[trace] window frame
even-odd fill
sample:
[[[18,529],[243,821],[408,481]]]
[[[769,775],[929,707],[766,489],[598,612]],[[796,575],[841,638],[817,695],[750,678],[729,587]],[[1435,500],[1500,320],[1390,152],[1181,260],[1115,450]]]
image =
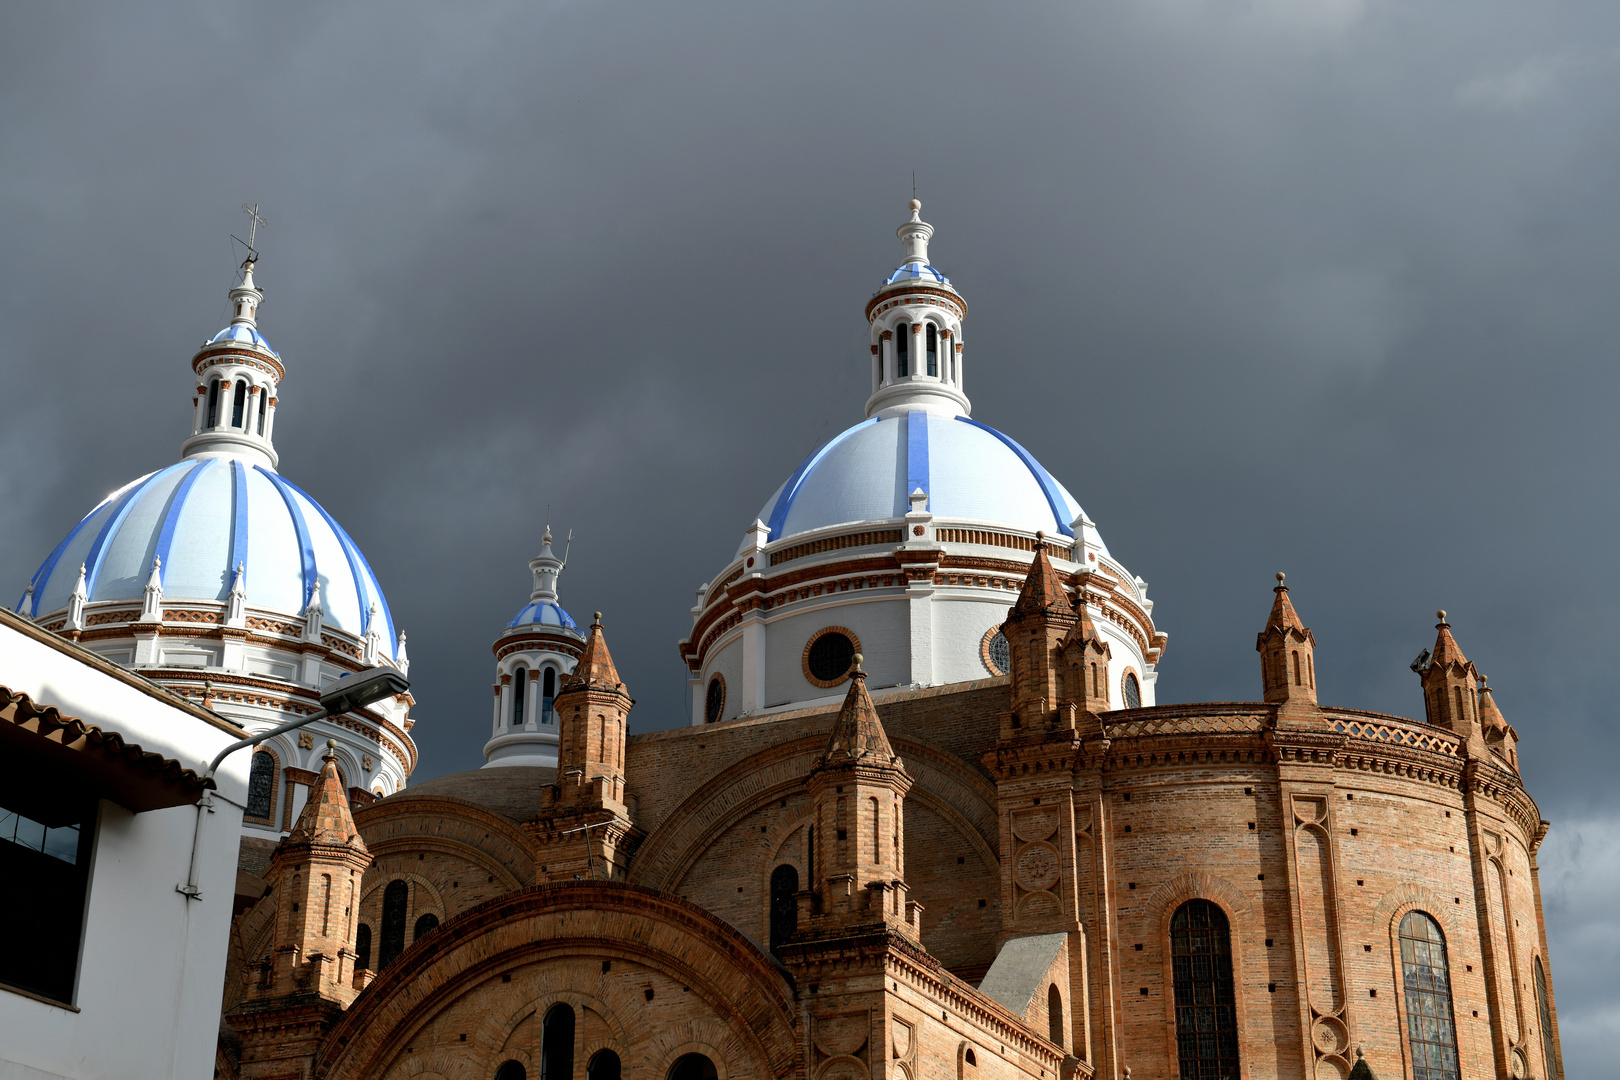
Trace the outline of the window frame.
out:
[[[62,957],[63,964],[71,969],[67,974],[66,993],[59,995],[50,988],[9,979],[0,974],[0,990],[78,1013],[77,993],[80,988],[84,959],[84,946],[94,882],[94,868],[104,813],[103,799],[86,794],[72,815],[77,819],[78,837],[72,875],[79,903],[76,922],[71,929],[74,938],[70,957]],[[31,809],[9,806],[10,811],[35,823],[44,824]],[[57,858],[40,849],[37,853],[41,858]],[[16,799],[17,804],[25,803],[27,799]],[[12,844],[25,850],[26,846]]]
[[[849,680],[853,665],[837,678],[830,680],[822,680],[814,674],[809,663],[810,653],[815,643],[823,637],[836,633],[844,635],[853,645],[852,655],[859,655],[864,653],[860,639],[853,630],[841,625],[830,625],[821,628],[812,633],[806,641],[801,654],[801,671],[804,678],[814,686],[825,689],[831,689],[842,685]]]
[[[1179,1078],[1179,1046],[1177,1036],[1174,991],[1174,967],[1171,943],[1171,927],[1175,913],[1190,900],[1203,900],[1214,904],[1227,917],[1235,1014],[1238,1027],[1239,1069],[1246,1063],[1264,1058],[1264,1047],[1258,1050],[1249,1036],[1247,988],[1249,977],[1243,949],[1236,944],[1260,932],[1255,929],[1256,919],[1244,898],[1224,879],[1202,871],[1192,871],[1154,895],[1161,898],[1159,937],[1161,955],[1159,992],[1164,1002],[1164,1031],[1166,1060],[1176,1063],[1173,1074]]]
[[[284,773],[280,756],[273,747],[266,743],[262,743],[255,749],[251,760],[256,760],[261,753],[268,755],[272,761],[270,779],[269,810],[267,814],[261,817],[250,814],[244,804],[243,823],[261,825],[272,828],[276,827],[281,781]],[[251,762],[250,764],[250,793],[251,789]]]
[[[1121,709],[1143,708],[1141,689],[1142,682],[1134,667],[1126,667],[1122,673],[1120,679]],[[1137,704],[1133,707],[1129,702],[1129,696],[1126,689],[1131,679],[1136,681],[1137,693]]]
[[[723,673],[713,672],[705,684],[704,697],[704,724],[710,724],[724,721],[727,690],[726,681]],[[713,710],[714,715],[710,716],[709,696],[717,685],[719,690],[719,696],[718,707]]]
[[[1414,1077],[1416,1068],[1410,1038],[1410,1021],[1406,1001],[1405,971],[1402,958],[1400,929],[1406,918],[1415,912],[1425,916],[1438,928],[1445,957],[1448,989],[1447,996],[1459,1077],[1468,1077],[1472,1074],[1465,1060],[1463,1043],[1456,1020],[1456,983],[1453,977],[1454,961],[1450,954],[1452,942],[1457,940],[1456,928],[1447,925],[1446,920],[1428,904],[1414,902],[1401,905],[1392,914],[1389,925],[1399,1038],[1402,1055],[1404,1077]]]

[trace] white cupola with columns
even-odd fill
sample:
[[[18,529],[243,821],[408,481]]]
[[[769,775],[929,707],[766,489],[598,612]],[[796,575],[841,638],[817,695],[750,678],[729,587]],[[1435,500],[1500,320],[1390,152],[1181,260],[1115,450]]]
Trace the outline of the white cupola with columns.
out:
[[[587,639],[558,601],[557,581],[566,564],[567,548],[562,559],[555,555],[549,525],[543,535],[541,551],[529,564],[534,586],[528,603],[507,626],[492,647],[497,661],[493,695],[492,735],[484,747],[487,768],[509,766],[556,767],[559,747],[558,720],[551,704],[567,676],[572,673]]]
[[[231,323],[203,344],[191,362],[197,379],[193,408],[192,436],[182,444],[182,453],[189,457],[233,457],[275,469],[278,462],[272,441],[278,385],[286,374],[280,357],[257,330],[256,312],[265,295],[254,283],[255,253],[241,265],[241,282],[228,293],[233,310]]]
[[[949,415],[970,415],[971,407],[964,391],[962,325],[967,305],[946,276],[929,262],[928,245],[934,227],[920,219],[921,203],[914,198],[910,204],[910,218],[897,229],[904,259],[865,306],[870,327],[872,362],[872,393],[866,404],[866,417],[887,417],[918,409]]]

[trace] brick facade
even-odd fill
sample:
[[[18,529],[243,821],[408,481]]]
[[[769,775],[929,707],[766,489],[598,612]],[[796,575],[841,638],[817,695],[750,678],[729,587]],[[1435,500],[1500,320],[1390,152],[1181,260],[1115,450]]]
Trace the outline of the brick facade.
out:
[[[357,811],[354,822],[370,854],[358,906],[375,966],[386,886],[407,882],[405,926],[430,913],[440,921],[377,974],[358,973],[348,994],[244,994],[245,972],[277,948],[278,906],[296,894],[285,857],[270,869],[272,892],[238,919],[227,1005],[240,1041],[221,1052],[221,1072],[240,1076],[491,1077],[509,1059],[539,1076],[545,1018],[558,1002],[574,1010],[572,1080],[584,1080],[598,1050],[613,1049],[626,1076],[663,1080],[683,1053],[705,1054],[722,1080],[1056,1080],[1179,1076],[1175,952],[1191,903],[1228,928],[1236,1075],[1252,1079],[1348,1077],[1359,1049],[1379,1077],[1414,1076],[1399,935],[1403,917],[1420,911],[1440,928],[1462,1077],[1556,1076],[1556,1032],[1542,1033],[1536,970],[1550,978],[1534,856],[1547,828],[1517,777],[1517,742],[1444,625],[1423,684],[1430,700],[1426,722],[1318,705],[1310,636],[1280,583],[1259,647],[1261,701],[1114,710],[1085,674],[1099,646],[1069,598],[1085,582],[1059,579],[1039,555],[1005,630],[1013,652],[1012,676],[871,698],[855,678],[845,703],[619,739],[629,702],[595,626],[591,670],[559,695],[562,755],[557,771],[513,767],[435,782]],[[771,881],[784,865],[798,883],[789,923]]]

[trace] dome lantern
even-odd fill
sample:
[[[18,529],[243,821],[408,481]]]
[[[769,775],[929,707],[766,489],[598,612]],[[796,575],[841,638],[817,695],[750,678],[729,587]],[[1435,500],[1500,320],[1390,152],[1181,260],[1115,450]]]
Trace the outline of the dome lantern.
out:
[[[866,305],[872,360],[872,393],[866,404],[867,417],[887,417],[919,409],[950,416],[969,415],[972,407],[962,387],[962,324],[966,311],[965,302],[942,272],[929,263],[928,245],[935,228],[920,218],[921,203],[914,198],[910,203],[910,218],[897,229],[903,260]]]
[[[186,458],[234,456],[275,469],[278,459],[272,440],[278,385],[286,375],[281,359],[259,332],[255,315],[264,295],[253,279],[257,255],[251,252],[240,268],[240,282],[228,293],[234,312],[231,323],[204,343],[191,360],[196,379],[191,436],[181,445]]]

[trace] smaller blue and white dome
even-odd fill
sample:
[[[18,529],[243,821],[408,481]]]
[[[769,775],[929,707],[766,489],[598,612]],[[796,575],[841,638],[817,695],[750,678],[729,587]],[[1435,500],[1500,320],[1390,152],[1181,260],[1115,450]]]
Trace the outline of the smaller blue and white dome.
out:
[[[762,508],[759,517],[770,527],[769,542],[831,526],[902,518],[909,510],[909,494],[920,489],[928,496],[927,508],[935,517],[996,524],[1027,532],[1043,531],[1053,536],[1073,536],[1072,523],[1084,515],[1078,502],[1031,454],[1010,437],[971,418],[917,409],[895,415],[871,418],[840,433],[807,458]]]
[[[255,327],[242,323],[234,323],[227,326],[206,342],[204,347],[225,342],[235,342],[254,345],[267,351],[279,358],[279,354],[273,349]]]
[[[884,280],[885,287],[912,280],[920,280],[939,284],[950,285],[949,279],[938,268],[923,262],[911,261],[902,264]]]
[[[553,626],[578,631],[578,627],[571,617],[561,606],[554,602],[541,600],[532,602],[523,608],[507,626],[511,628],[530,626]]]
[[[318,582],[324,623],[360,638],[369,633],[375,609],[382,652],[392,660],[397,637],[382,589],[359,548],[324,508],[273,470],[234,457],[189,458],[140,478],[107,497],[70,532],[39,568],[17,609],[34,618],[66,608],[84,566],[86,603],[141,600],[156,558],[165,603],[228,600],[238,565],[243,569],[246,607],[297,618],[304,613]]]

